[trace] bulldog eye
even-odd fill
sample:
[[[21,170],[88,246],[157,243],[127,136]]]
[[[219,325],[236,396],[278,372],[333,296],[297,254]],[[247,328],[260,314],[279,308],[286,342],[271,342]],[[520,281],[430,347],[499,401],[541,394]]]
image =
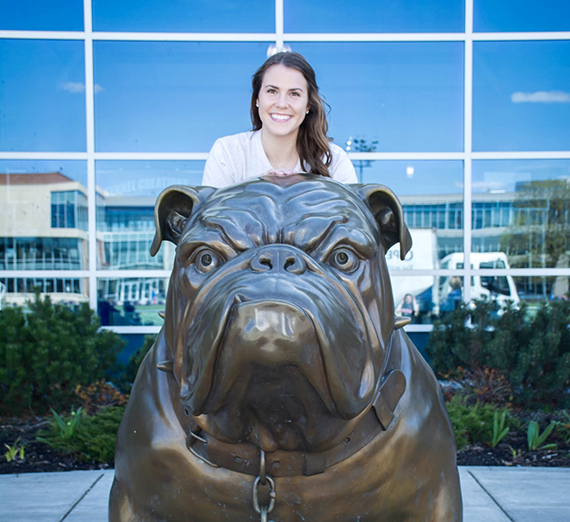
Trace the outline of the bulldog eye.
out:
[[[216,269],[221,265],[223,260],[219,254],[211,250],[202,250],[195,255],[193,261],[192,261],[196,267],[197,270],[202,273],[208,273]]]
[[[359,261],[358,257],[353,251],[346,248],[342,248],[337,250],[333,251],[328,261],[330,265],[344,272],[350,272],[357,268]]]

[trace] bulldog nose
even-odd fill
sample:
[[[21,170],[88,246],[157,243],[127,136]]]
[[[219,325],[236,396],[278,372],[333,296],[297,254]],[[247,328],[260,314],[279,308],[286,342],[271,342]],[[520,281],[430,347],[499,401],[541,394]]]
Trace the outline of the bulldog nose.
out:
[[[269,248],[258,252],[251,262],[251,267],[254,272],[266,272],[273,271],[282,272],[282,271],[294,274],[302,274],[306,271],[307,267],[305,262],[299,254],[293,250],[288,248]]]

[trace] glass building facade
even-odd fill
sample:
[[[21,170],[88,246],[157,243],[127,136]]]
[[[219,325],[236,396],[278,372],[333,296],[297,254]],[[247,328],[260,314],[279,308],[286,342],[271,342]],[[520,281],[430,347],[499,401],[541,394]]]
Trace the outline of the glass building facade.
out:
[[[160,191],[171,184],[199,184],[207,153],[217,137],[249,130],[249,102],[252,74],[270,53],[286,48],[302,53],[313,66],[323,95],[331,108],[329,115],[330,137],[348,151],[361,182],[387,184],[400,197],[415,246],[402,262],[395,247],[388,254],[396,305],[409,293],[417,299],[421,312],[408,331],[430,331],[432,319],[462,300],[487,297],[499,303],[527,301],[531,307],[544,300],[568,297],[570,265],[570,4],[561,0],[408,0],[347,2],[336,0],[245,0],[238,2],[99,0],[0,0],[0,306],[25,303],[37,285],[55,300],[69,302],[87,301],[99,313],[104,325],[124,334],[157,333],[175,250],[166,244],[154,259],[148,253],[154,234],[153,204]]]

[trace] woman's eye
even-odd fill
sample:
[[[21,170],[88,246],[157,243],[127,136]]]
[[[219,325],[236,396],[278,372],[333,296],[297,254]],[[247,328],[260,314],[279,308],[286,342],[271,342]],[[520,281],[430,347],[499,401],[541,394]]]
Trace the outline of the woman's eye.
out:
[[[202,250],[195,255],[193,262],[197,270],[202,273],[208,273],[216,269],[222,264],[222,260],[221,256],[217,253],[211,250]]]
[[[332,266],[344,272],[350,272],[354,270],[358,267],[359,263],[359,259],[357,255],[351,250],[346,248],[341,248],[334,251],[329,257],[328,263]]]

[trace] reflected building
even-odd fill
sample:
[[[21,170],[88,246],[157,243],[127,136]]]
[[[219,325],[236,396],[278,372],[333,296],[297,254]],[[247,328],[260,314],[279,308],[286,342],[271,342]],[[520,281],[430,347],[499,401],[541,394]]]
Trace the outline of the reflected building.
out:
[[[59,172],[32,174],[0,174],[0,270],[13,271],[45,270],[72,271],[86,270],[88,266],[88,219],[86,187]],[[4,278],[5,294],[4,298],[6,302],[21,304],[32,294],[34,287],[39,287],[43,292],[52,294],[55,300],[74,302],[86,300],[87,278],[68,277],[62,272],[56,277],[28,277]]]
[[[80,271],[88,269],[87,196],[86,187],[58,172],[39,174],[0,174],[0,203],[2,210],[2,232],[0,236],[0,269],[7,271],[39,270]],[[570,248],[570,200],[557,188],[557,192],[541,193],[534,185],[520,183],[514,192],[473,193],[472,210],[472,253],[500,252],[506,254],[512,267],[568,267],[568,252]],[[97,188],[97,268],[101,271],[169,271],[173,263],[174,247],[166,244],[153,259],[149,253],[155,230],[153,210],[155,197],[126,197],[109,193]],[[435,231],[435,264],[429,268],[440,268],[439,262],[451,254],[463,252],[464,206],[462,194],[401,196],[405,220],[411,230],[430,229]],[[116,312],[115,306],[127,308],[136,305],[163,304],[169,279],[163,276],[156,277],[150,272],[148,277],[118,276],[114,273],[106,278],[99,272],[97,293],[100,313],[103,317]],[[55,300],[71,302],[88,299],[88,277],[65,277],[63,271],[56,277],[4,277],[5,302],[22,303],[37,286]],[[517,277],[517,288],[520,296],[543,298],[552,294],[561,295],[568,291],[568,277]],[[558,254],[550,247],[555,241]],[[138,324],[132,316],[128,324]],[[110,318],[108,324],[119,324]]]

